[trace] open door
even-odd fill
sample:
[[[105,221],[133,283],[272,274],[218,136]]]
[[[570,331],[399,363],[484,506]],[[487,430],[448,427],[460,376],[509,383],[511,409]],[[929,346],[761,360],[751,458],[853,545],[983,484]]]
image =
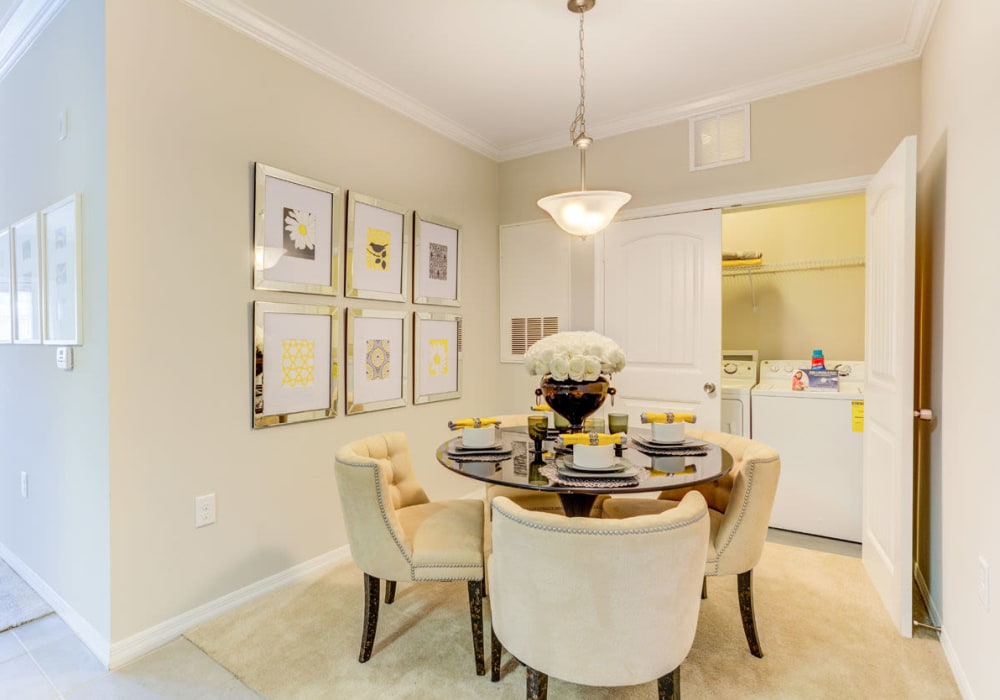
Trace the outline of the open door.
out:
[[[862,556],[864,565],[901,636],[912,637],[913,525],[914,324],[915,278],[916,136],[905,138],[866,189],[867,236],[865,361],[866,365],[863,464]]]
[[[603,332],[621,345],[627,357],[626,369],[612,379],[617,392],[614,409],[629,413],[631,425],[638,424],[641,411],[687,411],[697,415],[697,428],[719,430],[720,420],[721,286],[721,210],[708,210],[624,221],[612,224],[603,235],[603,283],[598,285],[598,314],[603,317]]]

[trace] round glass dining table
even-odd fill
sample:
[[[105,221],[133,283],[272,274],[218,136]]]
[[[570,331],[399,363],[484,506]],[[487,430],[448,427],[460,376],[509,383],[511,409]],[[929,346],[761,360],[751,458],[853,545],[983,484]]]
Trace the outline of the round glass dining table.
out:
[[[650,445],[651,437],[649,429],[629,428],[629,442],[615,461],[627,478],[618,478],[612,474],[583,475],[571,478],[557,471],[555,467],[572,468],[572,452],[561,453],[554,448],[554,432],[544,441],[540,452],[535,450],[535,444],[523,427],[503,428],[498,435],[498,447],[492,451],[475,451],[462,449],[460,434],[442,443],[437,450],[437,460],[451,471],[483,482],[517,488],[558,494],[565,514],[571,517],[588,516],[598,495],[662,491],[714,481],[728,474],[733,465],[732,455],[717,445],[698,439],[688,438],[684,444],[673,446]]]

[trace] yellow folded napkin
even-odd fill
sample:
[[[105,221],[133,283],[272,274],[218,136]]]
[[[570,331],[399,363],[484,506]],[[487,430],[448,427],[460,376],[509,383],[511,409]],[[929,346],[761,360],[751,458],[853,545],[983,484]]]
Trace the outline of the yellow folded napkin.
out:
[[[539,405],[535,405],[531,406],[531,411],[546,412],[552,412],[552,408],[544,403]]]
[[[624,445],[627,443],[627,435],[623,433],[615,434],[593,433],[575,433],[561,435],[556,440],[557,446],[584,445],[598,446],[615,445],[615,444]]]
[[[663,413],[651,413],[643,412],[640,417],[642,423],[680,423],[678,422],[692,423],[696,423],[696,415],[688,413],[675,413],[671,412]]]
[[[499,426],[501,422],[495,418],[467,418],[449,421],[448,425],[451,430],[456,430],[466,428],[478,428],[492,426]]]

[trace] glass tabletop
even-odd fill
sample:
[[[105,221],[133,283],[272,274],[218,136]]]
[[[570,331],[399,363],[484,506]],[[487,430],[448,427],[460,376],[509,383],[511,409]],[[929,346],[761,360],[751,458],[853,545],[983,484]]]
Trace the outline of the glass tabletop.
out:
[[[732,456],[717,445],[698,439],[688,438],[681,445],[653,445],[649,429],[630,428],[628,444],[615,461],[621,472],[582,472],[573,469],[572,451],[556,451],[554,444],[555,432],[543,442],[541,452],[535,452],[533,440],[528,436],[526,427],[502,428],[496,449],[478,451],[462,449],[460,431],[437,448],[437,461],[452,471],[484,482],[526,489],[562,493],[588,493],[593,494],[662,491],[716,480],[727,474],[733,466]]]

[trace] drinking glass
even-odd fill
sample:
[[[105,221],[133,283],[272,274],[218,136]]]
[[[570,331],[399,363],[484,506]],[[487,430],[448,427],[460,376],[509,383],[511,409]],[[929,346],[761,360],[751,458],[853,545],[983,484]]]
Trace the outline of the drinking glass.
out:
[[[608,429],[611,434],[627,433],[628,425],[628,414],[624,413],[610,413],[608,416]],[[615,453],[617,457],[622,456],[623,449],[621,445],[615,445]]]
[[[591,433],[604,433],[605,423],[604,418],[595,418],[591,417],[586,419],[584,425],[584,432]]]
[[[534,441],[534,450],[539,453],[542,449],[542,441],[547,437],[548,421],[548,417],[544,415],[532,415],[528,417],[528,434]]]

